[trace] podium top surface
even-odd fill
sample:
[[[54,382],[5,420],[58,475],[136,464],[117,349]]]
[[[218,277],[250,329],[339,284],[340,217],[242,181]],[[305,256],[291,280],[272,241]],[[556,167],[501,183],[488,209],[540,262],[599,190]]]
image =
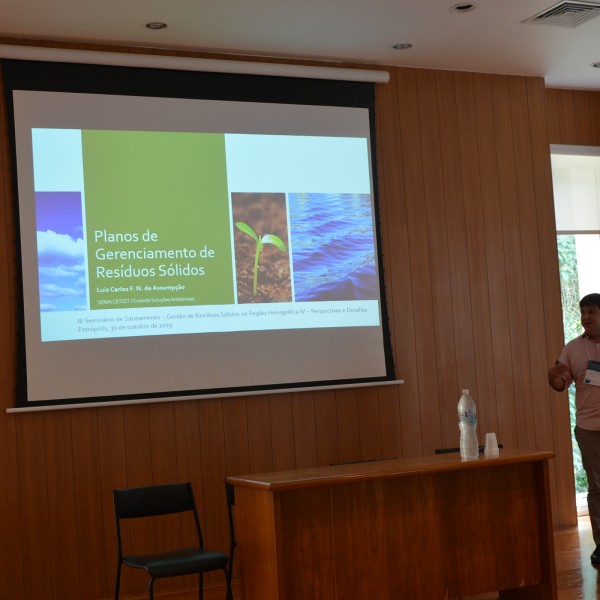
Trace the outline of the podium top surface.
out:
[[[446,454],[409,458],[359,461],[343,463],[326,466],[227,477],[227,482],[235,486],[255,488],[272,491],[280,491],[311,487],[352,483],[379,479],[407,477],[474,469],[491,468],[522,463],[547,461],[555,456],[554,452],[546,451],[518,451],[501,449],[498,457],[486,458],[482,455],[477,459],[462,462],[459,453]]]

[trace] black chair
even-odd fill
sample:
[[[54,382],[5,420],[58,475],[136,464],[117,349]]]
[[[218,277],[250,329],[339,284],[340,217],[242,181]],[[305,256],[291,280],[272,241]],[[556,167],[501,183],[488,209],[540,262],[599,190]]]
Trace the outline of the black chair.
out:
[[[121,569],[122,565],[138,569],[144,569],[150,577],[149,586],[149,599],[154,600],[154,584],[156,579],[168,577],[199,574],[199,600],[203,600],[203,573],[221,569],[225,574],[227,585],[227,600],[233,600],[231,588],[231,579],[228,567],[228,556],[224,553],[205,549],[199,519],[190,482],[178,484],[160,485],[117,490],[113,490],[118,550],[118,559],[115,594],[115,600],[119,599]],[[121,520],[148,517],[156,517],[184,512],[191,512],[194,518],[198,541],[198,546],[174,549],[148,554],[123,554],[121,531]]]
[[[233,570],[234,552],[237,546],[237,542],[235,534],[235,528],[233,512],[233,508],[235,504],[235,497],[234,486],[226,481],[225,484],[228,515],[230,534],[229,570],[229,587],[231,587],[231,581],[233,574]]]

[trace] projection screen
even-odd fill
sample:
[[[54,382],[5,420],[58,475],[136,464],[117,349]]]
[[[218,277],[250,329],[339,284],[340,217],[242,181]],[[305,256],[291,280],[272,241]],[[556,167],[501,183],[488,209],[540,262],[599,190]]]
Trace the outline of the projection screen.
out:
[[[393,380],[380,260],[374,171],[373,84],[309,81],[107,67],[4,61],[7,101],[13,119],[15,180],[22,287],[22,354],[18,405],[184,397],[255,390]]]

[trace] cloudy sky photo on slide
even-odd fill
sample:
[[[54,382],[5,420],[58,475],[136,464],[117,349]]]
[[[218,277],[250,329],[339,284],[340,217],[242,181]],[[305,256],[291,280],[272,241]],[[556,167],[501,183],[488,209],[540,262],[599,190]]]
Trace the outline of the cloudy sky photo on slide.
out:
[[[81,196],[80,192],[36,192],[36,219],[40,297],[40,308],[42,312],[75,310],[87,310],[87,301],[85,271],[85,251],[84,247]]]

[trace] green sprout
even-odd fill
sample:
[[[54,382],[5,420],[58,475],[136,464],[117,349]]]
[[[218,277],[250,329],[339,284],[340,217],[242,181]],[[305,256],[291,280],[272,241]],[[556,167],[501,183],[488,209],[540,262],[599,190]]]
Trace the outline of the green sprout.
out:
[[[257,291],[258,274],[259,266],[259,258],[264,244],[273,244],[283,252],[286,252],[286,245],[279,237],[273,234],[266,234],[259,236],[250,226],[243,222],[236,222],[236,227],[243,232],[253,238],[256,243],[256,247],[253,271],[254,280],[253,283],[253,295],[256,295]]]

